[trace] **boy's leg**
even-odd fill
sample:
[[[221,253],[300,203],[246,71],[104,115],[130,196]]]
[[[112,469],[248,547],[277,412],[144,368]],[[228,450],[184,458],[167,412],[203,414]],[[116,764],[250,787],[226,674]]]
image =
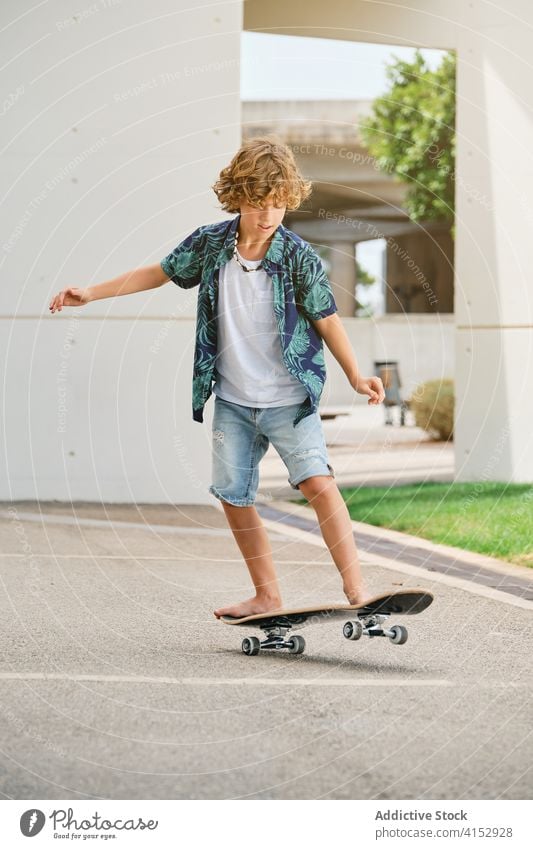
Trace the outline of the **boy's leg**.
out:
[[[350,603],[359,603],[367,598],[361,573],[360,564],[348,510],[335,482],[332,469],[328,462],[327,450],[319,413],[305,417],[293,428],[293,420],[296,408],[289,407],[284,410],[271,410],[267,435],[287,467],[291,486],[299,490],[315,509],[324,540],[341,575],[344,593]]]
[[[319,522],[323,538],[342,577],[344,592],[350,604],[358,604],[368,598],[361,573],[359,558],[347,505],[341,495],[333,477],[325,475],[313,475],[297,485],[304,496],[314,508]]]
[[[213,432],[213,483],[208,490],[221,501],[229,525],[246,562],[256,591],[253,597],[237,604],[215,610],[217,618],[223,615],[242,616],[265,612],[281,607],[281,597],[267,533],[253,503],[255,499],[259,478],[258,465],[268,448],[268,440],[257,427],[258,410],[224,401],[216,396],[212,428]]]
[[[241,603],[218,609],[213,612],[218,619],[221,615],[244,616],[268,611],[282,607],[281,594],[273,561],[269,539],[255,506],[236,506],[222,501],[225,514],[236,541],[245,560],[256,591],[255,596]]]

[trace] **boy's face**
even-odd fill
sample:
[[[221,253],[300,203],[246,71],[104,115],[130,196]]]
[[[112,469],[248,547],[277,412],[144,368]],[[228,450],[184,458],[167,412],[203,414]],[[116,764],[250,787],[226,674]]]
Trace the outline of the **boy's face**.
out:
[[[246,201],[241,201],[240,206],[241,222],[248,233],[253,234],[262,234],[267,237],[272,235],[281,222],[286,210],[286,206],[278,207],[274,206],[271,199],[268,197],[262,202],[260,207],[253,206]]]

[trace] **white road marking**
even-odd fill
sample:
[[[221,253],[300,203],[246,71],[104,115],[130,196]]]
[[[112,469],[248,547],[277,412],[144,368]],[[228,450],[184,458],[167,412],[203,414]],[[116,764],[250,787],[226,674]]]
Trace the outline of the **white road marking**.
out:
[[[75,560],[87,560],[92,562],[107,561],[134,561],[190,562],[199,560],[198,555],[191,555],[187,557],[180,557],[161,555],[138,555],[134,553],[127,555],[95,554],[65,553],[60,554],[46,553],[39,553],[34,556],[40,560],[49,559],[53,561],[77,559]],[[300,561],[292,559],[282,560],[280,555],[276,555],[278,565],[302,566],[317,565],[330,565],[329,561],[307,560]],[[3,557],[8,560],[15,559],[28,560],[28,555],[18,552],[0,552],[0,561]],[[242,558],[216,557],[217,563],[243,563]],[[205,561],[210,558],[201,558]],[[338,603],[344,603],[340,599]]]
[[[302,686],[325,687],[339,686],[344,687],[374,686],[381,687],[393,687],[404,686],[427,687],[457,686],[456,682],[437,679],[368,679],[348,678],[344,679],[322,678],[196,678],[154,677],[87,674],[76,674],[33,672],[0,672],[0,680],[4,681],[15,680],[28,681],[32,680],[45,681],[51,680],[80,682],[127,683],[167,684],[193,686],[206,686],[211,687],[217,685],[242,686]]]

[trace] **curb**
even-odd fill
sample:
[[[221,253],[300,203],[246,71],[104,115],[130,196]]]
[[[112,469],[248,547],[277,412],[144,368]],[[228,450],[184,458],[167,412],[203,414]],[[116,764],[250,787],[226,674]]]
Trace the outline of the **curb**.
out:
[[[533,569],[506,562],[492,557],[456,547],[430,541],[426,539],[398,531],[351,520],[354,531],[382,540],[388,540],[407,547],[415,547],[429,551],[436,551],[443,554],[485,569],[490,569],[499,574],[529,579],[533,582]],[[311,508],[288,501],[270,501],[257,498],[257,502],[265,505],[284,510],[288,514],[297,515],[312,521],[315,520],[315,515]]]
[[[459,565],[476,567],[486,574],[469,574],[453,574],[453,569],[433,568],[402,560],[401,556],[392,557],[387,554],[359,549],[361,563],[374,564],[433,583],[442,583],[502,603],[509,604],[528,610],[533,610],[533,601],[513,591],[521,587],[510,587],[506,590],[502,579],[511,578],[522,584],[522,590],[533,594],[533,576],[528,568],[519,566],[454,547],[438,544],[404,533],[376,527],[352,520],[353,530],[379,541],[381,545],[401,546],[407,550],[440,554],[453,560]],[[321,534],[308,528],[296,527],[272,517],[262,515],[261,518],[267,528],[273,531],[282,524],[286,534],[307,543],[327,548]],[[258,498],[256,502],[260,515],[262,507],[316,524],[316,517],[311,508],[282,501],[266,501]],[[487,573],[500,581],[501,587],[487,583]]]

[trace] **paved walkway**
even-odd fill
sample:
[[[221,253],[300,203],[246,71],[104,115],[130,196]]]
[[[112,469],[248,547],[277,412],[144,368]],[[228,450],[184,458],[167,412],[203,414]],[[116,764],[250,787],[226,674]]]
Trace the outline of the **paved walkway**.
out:
[[[532,690],[533,604],[523,597],[452,574],[431,571],[427,563],[414,565],[365,549],[362,558],[370,591],[412,586],[433,590],[436,600],[426,613],[408,620],[409,640],[401,647],[382,639],[348,642],[337,623],[307,627],[304,655],[266,653],[250,659],[239,651],[244,631],[226,626],[213,618],[212,608],[250,595],[247,571],[218,504],[211,506],[0,504],[1,611],[0,616],[0,792],[6,798],[255,798],[377,798],[382,799],[531,798],[532,746],[530,712]],[[342,600],[339,577],[320,536],[313,529],[266,518],[286,604]]]

